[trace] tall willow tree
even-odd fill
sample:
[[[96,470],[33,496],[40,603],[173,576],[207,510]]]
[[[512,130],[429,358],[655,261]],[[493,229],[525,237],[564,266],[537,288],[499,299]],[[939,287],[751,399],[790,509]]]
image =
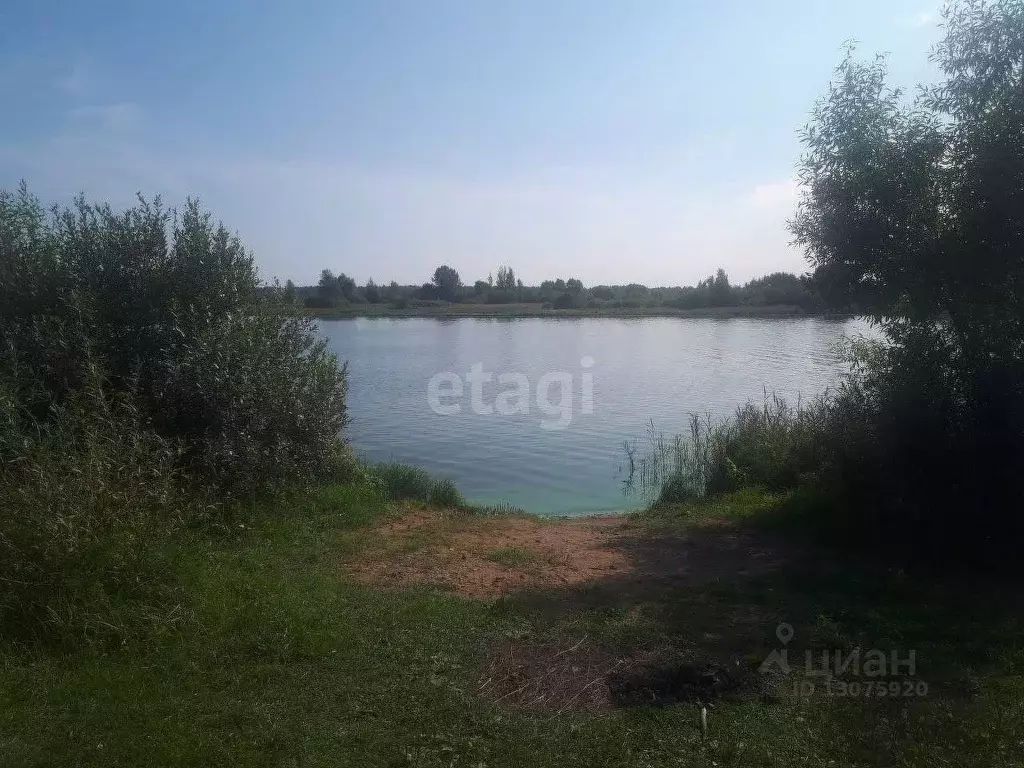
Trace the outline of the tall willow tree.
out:
[[[963,0],[944,8],[945,36],[931,56],[944,79],[909,96],[888,84],[884,57],[862,63],[851,52],[838,68],[832,85],[803,134],[802,198],[791,228],[813,267],[842,301],[850,301],[879,323],[890,344],[869,355],[863,392],[870,417],[865,422],[875,454],[844,475],[868,508],[913,524],[908,530],[946,536],[959,526],[972,529],[987,544],[1022,539],[1024,456],[1024,3],[1019,0]]]

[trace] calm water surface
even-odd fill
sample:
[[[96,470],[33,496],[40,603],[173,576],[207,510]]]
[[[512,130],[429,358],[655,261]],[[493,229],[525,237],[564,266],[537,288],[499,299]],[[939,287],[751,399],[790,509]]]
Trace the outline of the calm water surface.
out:
[[[441,319],[416,318],[321,321],[321,329],[340,358],[348,362],[350,378],[348,438],[359,453],[373,460],[397,459],[452,478],[472,503],[506,502],[540,514],[570,515],[621,510],[642,505],[640,498],[623,495],[624,442],[644,438],[651,422],[667,433],[686,431],[691,411],[726,416],[749,399],[760,401],[766,388],[788,398],[811,397],[838,383],[846,369],[833,346],[844,336],[870,332],[866,323],[856,320],[839,322],[815,318],[783,319]],[[446,380],[437,385],[435,403],[448,412],[437,413],[429,398],[431,378],[447,372]],[[471,372],[476,365],[480,377],[493,376],[491,382],[478,384],[474,402]],[[529,401],[515,398],[528,385]]]

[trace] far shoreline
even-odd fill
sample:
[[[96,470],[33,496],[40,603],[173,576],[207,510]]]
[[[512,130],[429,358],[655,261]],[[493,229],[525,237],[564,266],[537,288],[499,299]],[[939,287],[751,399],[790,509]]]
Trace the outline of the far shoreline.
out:
[[[422,317],[445,318],[587,318],[702,318],[709,319],[822,317],[839,320],[847,319],[850,315],[808,311],[794,305],[731,306],[682,309],[667,307],[605,307],[560,309],[546,308],[541,304],[453,304],[445,306],[431,305],[404,307],[376,304],[360,304],[328,308],[314,308],[300,307],[296,309],[296,314],[327,320],[366,318],[409,318]]]

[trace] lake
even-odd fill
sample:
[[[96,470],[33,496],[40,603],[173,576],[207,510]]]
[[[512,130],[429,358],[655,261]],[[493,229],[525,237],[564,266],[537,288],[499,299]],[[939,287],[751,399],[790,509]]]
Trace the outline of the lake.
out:
[[[350,376],[348,441],[367,459],[407,462],[452,479],[471,502],[485,504],[507,503],[541,515],[572,515],[617,511],[642,505],[642,499],[623,493],[626,463],[625,442],[644,438],[651,424],[668,434],[687,430],[690,412],[709,413],[724,417],[749,400],[760,402],[766,389],[790,400],[809,398],[838,383],[846,369],[834,347],[841,337],[871,332],[865,321],[815,318],[768,319],[594,318],[557,319],[447,318],[320,320],[320,327],[339,358],[348,362]]]

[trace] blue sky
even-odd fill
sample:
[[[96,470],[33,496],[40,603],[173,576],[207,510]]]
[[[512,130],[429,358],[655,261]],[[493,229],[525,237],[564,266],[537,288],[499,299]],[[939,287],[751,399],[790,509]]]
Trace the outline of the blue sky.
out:
[[[636,282],[664,285],[689,284],[723,265],[736,282],[776,269],[803,271],[802,255],[789,247],[784,222],[794,208],[798,129],[827,85],[845,39],[857,39],[863,55],[889,51],[893,80],[906,85],[932,77],[925,55],[940,35],[938,7],[925,0],[721,2],[672,0],[382,0],[378,2],[95,2],[5,3],[0,13],[0,98],[5,106],[0,137],[0,187],[12,188],[23,177],[45,201],[63,201],[80,191],[120,206],[140,191],[174,203],[195,194],[253,249],[264,276],[310,283],[324,266],[366,280],[423,283],[439,263],[451,263],[468,283],[508,263],[530,284],[554,276],[579,276],[586,284]]]

